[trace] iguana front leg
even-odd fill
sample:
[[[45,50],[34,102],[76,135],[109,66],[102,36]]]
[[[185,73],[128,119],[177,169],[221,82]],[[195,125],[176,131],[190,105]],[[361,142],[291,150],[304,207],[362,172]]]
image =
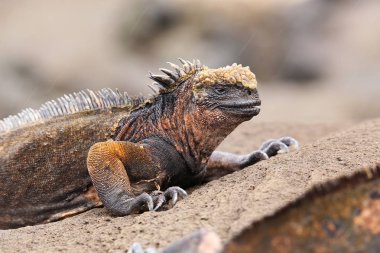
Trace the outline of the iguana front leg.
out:
[[[87,160],[87,167],[93,183],[105,207],[113,213],[119,215],[124,215],[143,210],[153,210],[153,199],[149,194],[144,192],[137,196],[134,195],[130,180],[124,165],[130,164],[139,165],[152,170],[153,165],[148,153],[144,146],[135,143],[116,141],[109,141],[97,143],[90,148]]]
[[[298,149],[299,146],[298,141],[291,137],[284,137],[279,139],[272,139],[264,142],[258,150],[246,155],[240,155],[224,152],[218,151],[214,151],[208,161],[207,166],[207,172],[204,181],[207,182],[221,177],[225,175],[242,169],[246,167],[254,164],[262,160],[265,160],[272,156],[277,154],[289,152],[289,148]]]
[[[160,188],[159,184],[161,179],[158,175],[162,172],[153,160],[148,147],[141,144],[122,141],[110,141],[97,143],[91,147],[87,160],[87,167],[93,183],[105,207],[113,213],[117,215],[126,215],[131,213],[149,210],[156,210],[169,199],[172,199],[174,204],[179,196],[183,197],[187,195],[185,191],[178,187],[171,187],[158,194],[156,190]],[[139,180],[133,184],[130,180],[129,173],[135,177],[145,178]],[[139,194],[135,195],[136,191]]]

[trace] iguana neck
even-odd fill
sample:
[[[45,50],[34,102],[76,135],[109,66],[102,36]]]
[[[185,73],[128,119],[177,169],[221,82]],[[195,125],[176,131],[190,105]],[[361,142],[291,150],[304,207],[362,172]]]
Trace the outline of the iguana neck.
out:
[[[153,99],[151,104],[147,105],[143,108],[134,111],[127,117],[120,122],[122,126],[117,134],[116,140],[123,140],[127,141],[138,142],[151,137],[158,137],[163,138],[168,142],[173,145],[178,152],[184,159],[190,169],[194,169],[194,173],[206,165],[209,157],[214,150],[229,133],[234,130],[241,121],[232,120],[232,122],[226,118],[220,119],[220,122],[213,117],[212,112],[200,109],[192,102],[192,92],[185,89],[178,89],[175,94],[163,94]]]

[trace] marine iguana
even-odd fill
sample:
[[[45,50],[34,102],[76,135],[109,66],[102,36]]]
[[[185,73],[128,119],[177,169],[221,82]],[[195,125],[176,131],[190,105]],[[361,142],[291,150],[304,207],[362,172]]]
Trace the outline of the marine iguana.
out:
[[[182,67],[169,63],[175,70],[159,69],[166,75],[149,75],[155,81],[151,87],[158,93],[150,98],[131,98],[125,93],[108,89],[95,92],[89,90],[76,93],[45,103],[39,110],[27,109],[15,116],[9,116],[0,122],[0,228],[5,229],[53,221],[79,213],[102,204],[113,214],[121,215],[158,209],[170,199],[174,205],[178,198],[188,195],[182,188],[211,180],[253,164],[281,152],[287,152],[289,147],[298,145],[296,140],[290,137],[266,141],[260,149],[246,155],[239,155],[214,151],[223,139],[241,123],[250,119],[259,113],[261,102],[258,95],[256,78],[249,68],[236,64],[216,69],[210,69],[196,61],[191,62],[180,59]]]

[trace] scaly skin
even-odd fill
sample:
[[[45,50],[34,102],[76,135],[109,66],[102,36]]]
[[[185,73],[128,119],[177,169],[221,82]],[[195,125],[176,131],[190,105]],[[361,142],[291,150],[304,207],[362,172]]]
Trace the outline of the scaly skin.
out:
[[[51,108],[51,104],[36,112],[26,112],[17,119],[0,120],[0,175],[3,180],[0,184],[0,229],[13,228],[58,220],[103,204],[113,214],[122,215],[149,210],[157,210],[170,199],[174,203],[187,195],[183,188],[214,179],[245,167],[267,158],[280,152],[287,152],[288,146],[297,145],[296,141],[291,138],[270,141],[259,150],[247,155],[237,155],[213,151],[221,141],[241,123],[250,119],[259,113],[260,102],[257,91],[255,76],[250,70],[239,65],[235,65],[219,69],[213,69],[183,61],[183,68],[174,65],[175,73],[162,69],[167,76],[150,76],[156,83],[155,89],[160,93],[148,100],[127,104],[128,99],[120,95],[111,96],[108,90],[97,96],[90,92],[74,95],[75,99],[66,97]]]
[[[0,133],[0,175],[2,179],[0,183],[0,229],[11,228],[57,220],[64,217],[87,210],[102,204],[93,186],[86,167],[86,159],[89,148],[96,142],[109,139],[112,132],[115,128],[115,124],[126,112],[123,108],[112,111],[102,112],[98,111],[84,112],[64,116],[19,128],[6,133]]]

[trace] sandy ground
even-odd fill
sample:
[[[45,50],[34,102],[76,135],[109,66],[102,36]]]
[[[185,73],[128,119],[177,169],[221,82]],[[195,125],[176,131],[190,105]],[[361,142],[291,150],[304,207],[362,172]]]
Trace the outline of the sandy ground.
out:
[[[266,139],[288,135],[298,138],[302,146],[298,151],[278,156],[204,185],[190,190],[191,194],[170,210],[158,212],[149,212],[138,215],[123,217],[111,217],[104,208],[94,209],[79,215],[58,222],[12,230],[0,231],[0,252],[44,252],[59,251],[82,252],[113,252],[126,250],[135,240],[146,246],[162,247],[200,228],[207,228],[216,232],[225,242],[248,225],[269,215],[299,197],[313,185],[342,175],[346,175],[373,163],[380,163],[379,149],[380,145],[380,118],[353,126],[337,123],[332,124],[280,123],[259,122],[252,121],[243,125],[222,144],[220,149],[243,153],[256,149],[259,144]]]

